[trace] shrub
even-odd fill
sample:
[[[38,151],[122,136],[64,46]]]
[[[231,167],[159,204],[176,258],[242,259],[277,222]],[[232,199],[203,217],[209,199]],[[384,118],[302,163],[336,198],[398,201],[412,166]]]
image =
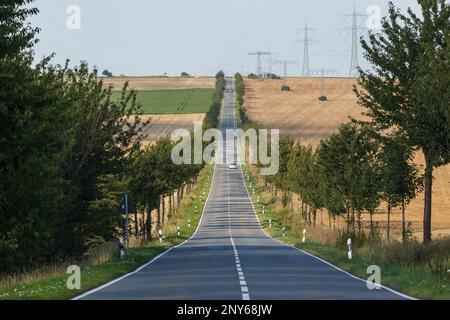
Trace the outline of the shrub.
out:
[[[290,87],[287,85],[283,85],[282,84],[281,91],[290,91]]]
[[[325,96],[320,96],[319,99],[319,101],[328,101],[327,97]]]
[[[419,266],[423,266],[428,267],[432,274],[442,276],[448,276],[447,272],[450,268],[450,238],[436,240],[425,245],[415,241],[405,242],[407,243],[394,242],[373,251],[378,253],[379,257],[382,262],[388,265],[402,265],[411,268]]]

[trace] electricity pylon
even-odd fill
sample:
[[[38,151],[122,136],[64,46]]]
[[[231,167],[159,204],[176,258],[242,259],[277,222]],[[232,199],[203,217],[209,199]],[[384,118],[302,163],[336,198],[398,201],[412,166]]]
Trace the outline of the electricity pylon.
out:
[[[264,76],[263,75],[262,60],[262,56],[270,56],[272,53],[269,51],[254,51],[256,52],[252,52],[248,53],[248,55],[252,55],[257,57],[256,71],[256,75],[260,77]]]
[[[305,77],[309,77],[310,75],[309,51],[309,47],[311,43],[318,41],[310,38],[310,32],[315,31],[315,29],[312,29],[308,27],[307,22],[305,22],[305,28],[301,28],[296,30],[302,32],[303,31],[305,36],[301,39],[294,40],[297,42],[303,42],[304,51],[303,55],[303,59],[302,76]]]
[[[353,12],[343,16],[346,17],[352,17],[352,28],[342,28],[346,31],[351,31],[352,37],[352,42],[351,59],[349,73],[349,77],[357,76],[357,70],[359,66],[358,57],[358,46],[359,32],[366,29],[358,23],[358,18],[363,17],[367,17],[367,15],[356,12],[356,6],[353,7]]]

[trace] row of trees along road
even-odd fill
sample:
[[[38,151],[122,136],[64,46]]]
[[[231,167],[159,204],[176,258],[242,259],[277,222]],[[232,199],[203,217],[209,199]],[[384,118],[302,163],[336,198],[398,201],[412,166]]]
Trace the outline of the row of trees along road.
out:
[[[395,207],[402,207],[402,219],[403,239],[407,238],[405,211],[407,205],[423,188],[425,193],[424,210],[424,243],[431,240],[432,169],[450,163],[450,129],[449,104],[450,72],[449,68],[450,52],[448,48],[450,7],[444,0],[420,1],[423,19],[410,11],[405,16],[390,3],[389,14],[382,22],[383,32],[379,34],[370,33],[368,40],[362,40],[365,58],[374,66],[371,70],[360,70],[359,86],[354,88],[360,103],[370,121],[353,121],[340,127],[339,132],[322,141],[317,149],[297,143],[289,137],[282,138],[280,145],[280,172],[276,175],[265,179],[274,194],[281,189],[284,206],[292,201],[292,193],[300,194],[302,202],[302,217],[311,223],[315,223],[316,211],[325,207],[331,215],[343,215],[347,223],[347,232],[354,234],[356,227],[361,231],[361,212],[369,212],[371,220],[371,234],[373,230],[372,215],[384,200],[388,209],[388,238],[391,210]],[[425,156],[425,167],[423,176],[413,161],[415,151],[422,151]]]
[[[97,70],[90,71],[87,63],[83,62],[69,72],[68,61],[65,66],[50,65],[52,55],[36,63],[33,51],[39,30],[26,23],[31,16],[38,14],[38,10],[32,6],[34,0],[11,0],[0,4],[0,221],[0,269],[2,273],[14,272],[67,258],[81,257],[90,248],[103,242],[112,240],[120,234],[123,227],[123,217],[116,212],[125,191],[134,193],[141,206],[146,205],[153,209],[158,197],[178,188],[182,182],[191,181],[199,170],[197,166],[173,168],[167,158],[172,143],[165,138],[153,148],[142,151],[141,143],[147,123],[140,120],[141,108],[136,101],[136,93],[125,84],[119,97],[112,100],[111,89],[105,89],[101,80],[97,76]],[[139,171],[139,163],[151,164],[155,172]],[[142,176],[149,180],[138,180]]]
[[[152,227],[152,211],[156,210],[156,228],[159,229],[164,225],[166,216],[170,220],[173,214],[179,211],[180,202],[184,195],[189,193],[196,181],[199,173],[204,165],[187,164],[179,165],[174,164],[171,158],[172,154],[172,150],[176,143],[167,138],[163,138],[155,144],[137,153],[132,162],[129,186],[130,195],[137,204],[143,218],[146,222],[142,227],[141,233],[139,230],[139,226],[137,217],[135,217],[135,236],[142,234],[144,238],[150,239]],[[219,116],[225,88],[225,76],[223,72],[219,72],[216,76],[216,89],[210,109],[206,116],[203,124],[205,130],[217,126],[219,122]],[[169,202],[169,207],[166,211],[166,198]],[[193,153],[191,159],[193,164]],[[193,152],[194,147],[190,148]]]

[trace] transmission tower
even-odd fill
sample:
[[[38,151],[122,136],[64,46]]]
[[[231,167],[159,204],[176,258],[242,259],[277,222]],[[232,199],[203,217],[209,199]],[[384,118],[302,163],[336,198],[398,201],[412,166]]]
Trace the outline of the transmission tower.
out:
[[[321,96],[326,96],[325,93],[325,76],[333,75],[337,75],[340,73],[335,69],[329,69],[321,68],[323,69],[319,69],[311,70],[310,73],[316,75],[320,75],[321,79],[321,86],[320,88]]]
[[[290,60],[273,60],[272,63],[274,65],[282,65],[283,67],[284,76],[286,77],[288,74],[288,66],[297,65],[299,65],[299,63],[298,61]]]
[[[312,39],[310,38],[309,33],[316,30],[308,27],[307,22],[305,22],[305,28],[296,29],[300,32],[304,32],[304,37],[301,39],[297,39],[296,42],[303,42],[304,51],[303,58],[302,76],[307,77],[311,76],[310,75],[309,53],[309,48],[310,44],[317,41],[318,40]]]
[[[248,55],[252,55],[257,57],[256,74],[257,76],[261,77],[263,76],[262,57],[265,56],[271,56],[272,53],[269,51],[254,51],[256,52],[252,52],[248,53]]]
[[[344,28],[343,30],[347,31],[351,31],[352,44],[351,57],[350,68],[349,73],[349,77],[353,77],[357,75],[357,70],[359,66],[358,57],[358,46],[359,32],[366,29],[362,25],[358,23],[358,18],[363,17],[367,17],[367,15],[356,12],[356,7],[355,5],[351,14],[344,15],[344,17],[352,17],[352,24],[351,28]]]

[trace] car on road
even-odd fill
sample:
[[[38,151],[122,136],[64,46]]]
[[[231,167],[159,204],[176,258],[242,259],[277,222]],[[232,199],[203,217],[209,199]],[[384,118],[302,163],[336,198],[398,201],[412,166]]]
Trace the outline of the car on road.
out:
[[[237,167],[236,163],[232,163],[231,165],[230,163],[229,169],[233,169],[233,170],[237,169]]]

